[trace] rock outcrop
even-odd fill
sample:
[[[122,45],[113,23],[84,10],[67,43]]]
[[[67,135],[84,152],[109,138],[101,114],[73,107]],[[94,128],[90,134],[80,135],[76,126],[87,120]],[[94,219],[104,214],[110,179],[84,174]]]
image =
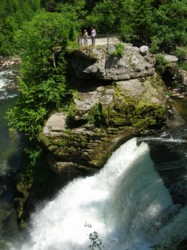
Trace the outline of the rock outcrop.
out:
[[[143,46],[139,48],[133,46],[128,44],[124,44],[124,50],[120,55],[116,55],[118,49],[115,45],[101,46],[96,48],[80,50],[74,51],[71,58],[71,68],[76,76],[81,79],[94,79],[92,78],[103,80],[125,80],[137,78],[150,76],[155,73],[155,69],[154,65],[155,61],[154,55],[150,54],[147,46]]]
[[[152,129],[161,129],[164,125],[166,120],[167,100],[165,93],[163,82],[155,72],[155,61],[154,56],[150,54],[147,45],[139,48],[126,44],[124,48],[124,54],[116,56],[112,53],[115,49],[114,45],[109,47],[105,46],[74,51],[71,56],[70,70],[77,77],[73,79],[74,84],[72,86],[74,89],[72,101],[69,107],[58,113],[52,114],[46,123],[40,138],[42,142],[48,150],[48,160],[54,172],[58,173],[61,177],[69,180],[79,175],[87,175],[96,171],[101,168],[114,150],[123,142],[131,137]]]
[[[178,113],[172,110],[173,103],[166,93],[168,93],[168,89],[160,75],[156,73],[155,56],[149,53],[149,49],[146,45],[138,48],[125,43],[122,51],[123,46],[118,47],[113,45],[91,47],[73,51],[70,56],[69,62],[69,70],[71,77],[69,83],[72,89],[72,96],[69,106],[62,107],[58,112],[52,114],[46,122],[42,132],[38,139],[45,149],[44,163],[42,167],[42,174],[48,172],[46,184],[40,189],[36,180],[31,188],[21,181],[16,189],[20,192],[17,202],[18,217],[20,224],[24,226],[24,222],[30,208],[34,206],[36,200],[46,195],[48,196],[74,178],[80,176],[87,176],[94,173],[104,166],[104,164],[115,149],[124,142],[132,137],[156,133],[167,125],[172,128],[183,123],[179,118]],[[176,62],[172,62],[167,66],[166,71],[170,66],[175,68],[173,72],[177,72]],[[180,77],[176,77],[175,73],[169,75],[171,80],[176,82]],[[172,122],[168,123],[168,117],[175,118]],[[186,85],[186,79],[183,75],[183,85]],[[50,168],[46,167],[49,163]],[[173,60],[176,58],[169,58]]]

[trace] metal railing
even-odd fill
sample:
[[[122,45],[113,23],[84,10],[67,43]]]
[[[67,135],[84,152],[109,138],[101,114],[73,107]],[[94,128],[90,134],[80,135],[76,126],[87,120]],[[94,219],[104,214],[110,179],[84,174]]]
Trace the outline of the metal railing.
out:
[[[95,45],[103,45],[116,44],[120,42],[121,42],[121,40],[120,36],[116,35],[102,34],[97,34],[96,38],[95,39]],[[84,38],[81,34],[81,36],[77,38],[77,42],[82,46],[84,46]],[[88,46],[91,45],[92,45],[92,41],[91,36],[88,36]]]

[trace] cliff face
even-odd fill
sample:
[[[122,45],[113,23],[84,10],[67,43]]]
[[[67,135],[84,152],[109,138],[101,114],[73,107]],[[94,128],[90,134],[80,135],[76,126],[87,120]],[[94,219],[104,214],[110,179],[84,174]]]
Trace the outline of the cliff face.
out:
[[[112,45],[74,51],[71,55],[70,66],[70,72],[74,77],[72,81],[73,95],[72,101],[67,110],[58,113],[52,114],[46,123],[40,138],[42,142],[48,150],[48,159],[53,171],[63,178],[71,179],[79,175],[86,175],[100,169],[116,147],[129,138],[150,129],[159,129],[163,127],[166,119],[166,99],[164,86],[161,80],[155,72],[155,60],[153,55],[149,53],[147,46],[143,46],[139,48],[127,45],[119,52],[119,48]]]
[[[94,78],[104,80],[115,80],[115,81],[131,79],[142,77],[146,77],[154,74],[155,70],[154,65],[155,61],[154,56],[150,54],[147,46],[142,46],[141,48],[133,47],[132,45],[122,44],[115,45],[101,46],[96,48],[80,50],[74,51],[72,55],[71,62],[71,68],[76,76],[81,79],[92,79]]]
[[[45,181],[41,186],[40,181],[37,180],[30,186],[20,180],[17,185],[17,195],[16,202],[18,219],[20,223],[20,227],[25,227],[25,223],[31,210],[39,200],[54,194],[57,190],[75,177],[82,176],[86,176],[95,172],[101,168],[115,149],[121,144],[132,137],[152,133],[159,132],[165,125],[170,128],[182,125],[184,122],[179,115],[176,109],[172,109],[173,105],[171,100],[165,93],[169,92],[175,97],[177,91],[178,99],[185,95],[186,91],[186,75],[182,76],[178,69],[174,57],[170,58],[169,63],[162,74],[162,79],[156,72],[154,55],[150,54],[147,46],[142,46],[140,49],[127,44],[120,46],[101,46],[85,48],[71,52],[69,62],[69,70],[71,77],[70,84],[72,88],[72,99],[68,106],[62,108],[60,112],[53,113],[46,122],[42,132],[38,138],[46,150],[47,154],[44,158],[39,179],[44,176]],[[161,80],[165,77],[165,83]],[[50,169],[47,167],[49,162]],[[183,93],[179,93],[182,89]]]

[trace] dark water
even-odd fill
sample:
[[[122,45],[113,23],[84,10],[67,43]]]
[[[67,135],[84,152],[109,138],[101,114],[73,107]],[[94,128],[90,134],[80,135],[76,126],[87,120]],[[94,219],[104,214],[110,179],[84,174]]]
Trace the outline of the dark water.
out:
[[[173,101],[175,106],[184,122],[184,124],[178,127],[171,129],[169,129],[162,134],[158,138],[154,137],[150,137],[141,139],[139,139],[145,141],[149,144],[150,152],[151,157],[154,162],[155,169],[157,170],[164,182],[166,186],[169,190],[175,204],[179,203],[183,206],[187,206],[187,99],[178,99]]]
[[[15,69],[0,72],[0,249],[5,249],[4,242],[10,240],[18,230],[17,223],[16,215],[13,204],[13,198],[14,186],[15,182],[14,179],[17,171],[20,165],[20,159],[21,147],[20,138],[18,134],[9,132],[7,121],[5,118],[7,110],[11,107],[16,98],[16,90],[12,87],[14,83],[16,74]]]
[[[167,134],[165,133],[157,138],[153,137],[149,137],[140,139],[140,141],[144,141],[148,143],[150,150],[150,156],[154,163],[154,167],[161,177],[165,184],[165,185],[169,190],[173,200],[175,204],[179,203],[183,206],[187,206],[187,140],[182,138],[186,130],[185,128],[182,128],[177,131],[173,132],[173,135],[171,132]]]

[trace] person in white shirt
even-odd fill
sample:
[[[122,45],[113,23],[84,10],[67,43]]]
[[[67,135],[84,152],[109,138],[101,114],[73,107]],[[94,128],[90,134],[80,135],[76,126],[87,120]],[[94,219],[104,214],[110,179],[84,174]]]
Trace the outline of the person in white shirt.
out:
[[[91,32],[92,46],[95,46],[95,41],[96,33],[96,29],[92,28]]]

